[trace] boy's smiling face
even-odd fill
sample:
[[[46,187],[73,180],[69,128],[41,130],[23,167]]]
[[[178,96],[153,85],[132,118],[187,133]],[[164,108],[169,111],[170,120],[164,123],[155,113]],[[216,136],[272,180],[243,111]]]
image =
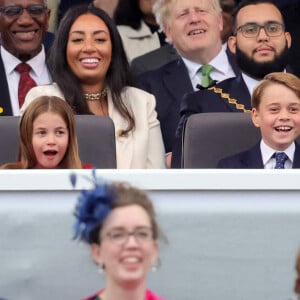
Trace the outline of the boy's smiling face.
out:
[[[252,120],[255,126],[260,128],[263,140],[269,146],[275,150],[282,151],[292,144],[296,138],[300,135],[300,100],[293,91],[282,84],[275,83],[266,87],[262,94],[259,106],[257,109],[253,107],[252,114]]]

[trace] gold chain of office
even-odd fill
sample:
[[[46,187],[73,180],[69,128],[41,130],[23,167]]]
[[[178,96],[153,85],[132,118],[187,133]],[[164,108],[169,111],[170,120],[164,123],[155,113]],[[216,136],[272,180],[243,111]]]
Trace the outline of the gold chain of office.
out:
[[[246,113],[250,113],[252,111],[247,109],[246,109],[244,104],[240,104],[236,99],[229,97],[231,96],[227,93],[224,93],[222,89],[220,88],[212,87],[207,89],[211,90],[215,93],[219,94],[221,97],[221,98],[225,100],[230,104],[234,105],[236,108],[237,109],[242,111]]]

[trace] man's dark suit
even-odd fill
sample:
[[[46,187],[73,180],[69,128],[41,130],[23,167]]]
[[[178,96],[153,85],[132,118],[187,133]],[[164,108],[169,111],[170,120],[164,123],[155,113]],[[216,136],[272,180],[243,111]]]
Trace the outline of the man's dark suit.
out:
[[[176,129],[180,118],[180,104],[184,95],[194,91],[192,84],[189,77],[187,69],[182,59],[179,58],[157,69],[146,72],[139,76],[139,87],[152,94],[156,97],[156,108],[161,126],[162,133],[165,146],[166,152],[172,151],[172,146],[175,136]],[[233,56],[227,53],[231,65],[235,73],[239,73],[236,63]]]
[[[155,69],[176,59],[179,57],[174,47],[170,44],[165,45],[133,59],[130,65],[131,65],[131,69],[133,73],[137,76],[147,71]]]
[[[187,69],[182,59],[179,59],[171,62],[159,68],[142,74],[139,78],[140,87],[146,91],[155,95],[156,99],[156,109],[160,123],[166,152],[170,152],[172,149],[172,143],[179,119],[179,113],[181,98],[187,93],[193,91],[193,87],[189,77]]]
[[[262,169],[264,168],[262,158],[260,147],[260,143],[258,143],[252,148],[248,150],[239,153],[232,156],[221,159],[218,163],[217,168],[238,169]],[[294,159],[292,168],[300,168],[300,147],[296,142],[295,144],[296,148],[295,149]]]
[[[245,110],[251,111],[251,96],[241,74],[234,78],[230,78],[218,83],[213,87],[188,94],[183,98],[180,109],[180,113],[182,117],[186,119],[191,114],[203,112],[203,113],[210,112],[242,112]]]
[[[0,56],[0,89],[1,93],[0,100],[0,108],[2,108],[0,112],[0,116],[11,116],[12,114],[12,110],[9,91],[6,75],[2,58],[1,53]],[[52,44],[54,39],[54,34],[49,32],[47,32],[45,36],[44,42],[43,42],[45,49],[46,53],[48,51]]]

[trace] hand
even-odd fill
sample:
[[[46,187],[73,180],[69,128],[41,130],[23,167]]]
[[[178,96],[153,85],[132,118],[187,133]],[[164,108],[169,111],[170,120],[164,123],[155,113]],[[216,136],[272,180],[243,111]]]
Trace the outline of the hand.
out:
[[[171,168],[172,153],[173,152],[169,152],[165,154],[166,166],[166,168],[169,168],[167,169]]]

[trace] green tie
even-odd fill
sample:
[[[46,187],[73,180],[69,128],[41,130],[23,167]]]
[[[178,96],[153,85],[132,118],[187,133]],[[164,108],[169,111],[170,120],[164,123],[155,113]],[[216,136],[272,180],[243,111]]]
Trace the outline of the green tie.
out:
[[[201,68],[202,77],[201,82],[201,86],[204,88],[206,88],[210,86],[210,85],[213,81],[211,77],[210,78],[210,74],[213,68],[211,65],[203,65]]]

